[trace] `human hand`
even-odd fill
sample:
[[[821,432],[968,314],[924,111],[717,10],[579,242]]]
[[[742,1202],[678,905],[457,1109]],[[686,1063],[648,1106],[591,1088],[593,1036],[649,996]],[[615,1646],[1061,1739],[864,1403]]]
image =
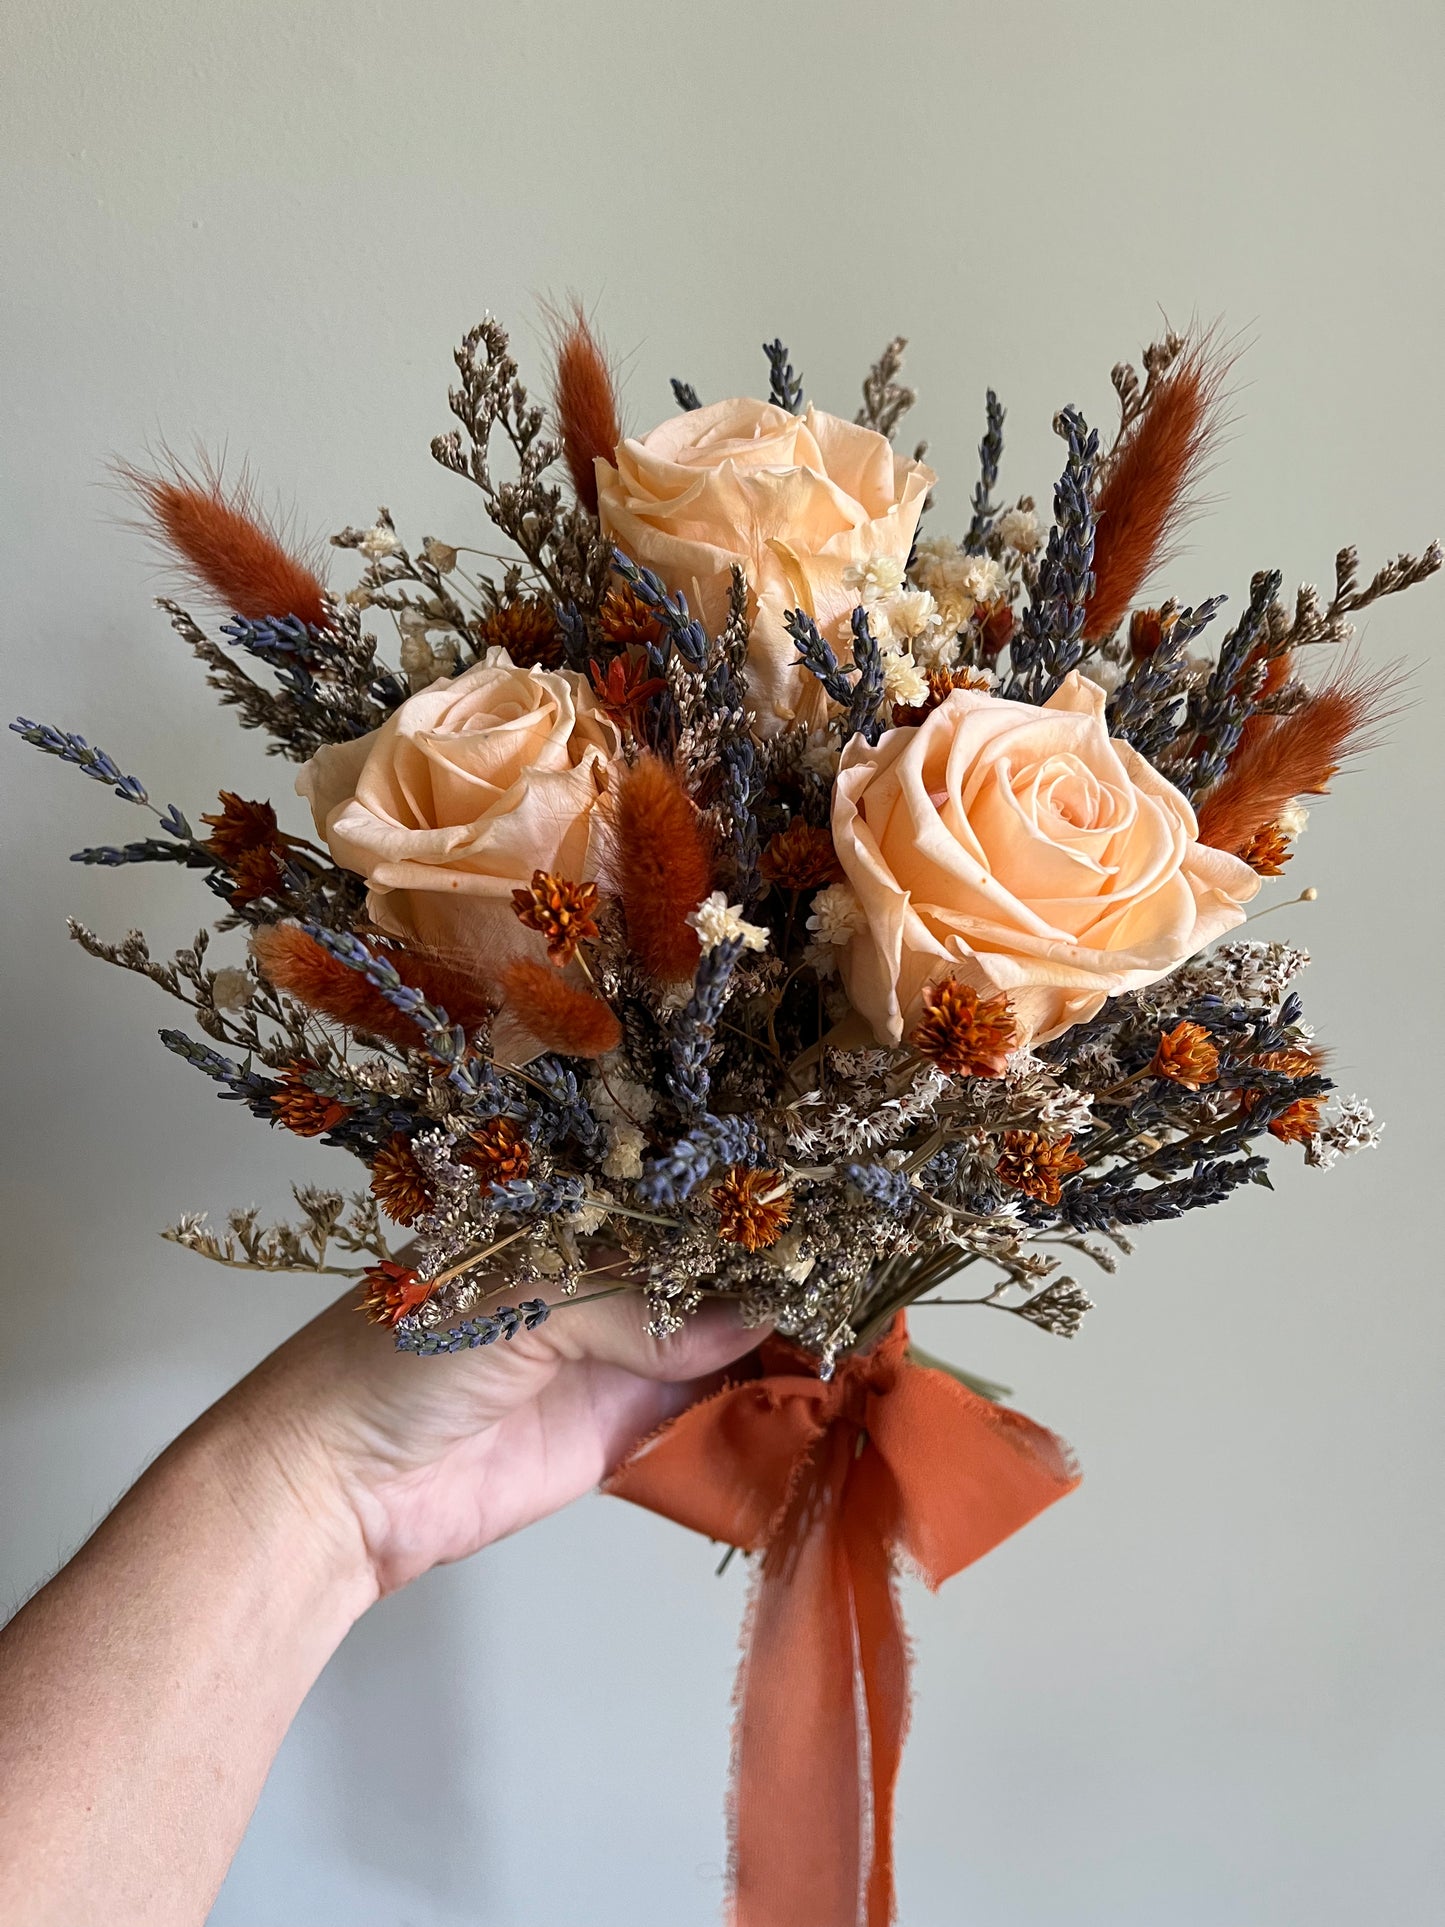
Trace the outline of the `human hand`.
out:
[[[242,1425],[249,1449],[275,1459],[311,1511],[354,1541],[353,1522],[379,1594],[392,1592],[434,1565],[457,1560],[568,1503],[597,1484],[639,1440],[713,1387],[721,1370],[751,1350],[758,1340],[729,1302],[706,1303],[676,1336],[660,1341],[647,1336],[643,1297],[632,1291],[565,1305],[537,1330],[487,1348],[424,1358],[395,1352],[388,1334],[359,1317],[349,1293],[288,1340],[215,1408],[217,1418]]]

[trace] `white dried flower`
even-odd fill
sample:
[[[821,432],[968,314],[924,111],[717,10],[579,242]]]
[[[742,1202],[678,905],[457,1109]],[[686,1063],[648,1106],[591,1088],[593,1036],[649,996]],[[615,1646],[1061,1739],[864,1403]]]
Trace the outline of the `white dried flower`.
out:
[[[742,905],[729,905],[723,891],[713,891],[685,920],[697,933],[704,950],[709,951],[730,940],[740,940],[746,949],[761,952],[769,944],[769,933],[765,927],[748,922],[742,917]]]
[[[966,565],[958,585],[975,604],[1008,599],[1008,573],[1000,562],[986,555],[963,557]]]
[[[601,1060],[598,1075],[590,1081],[587,1090],[588,1100],[595,1114],[604,1122],[623,1120],[636,1124],[646,1123],[656,1107],[656,1093],[627,1075],[624,1058],[617,1052]]]
[[[407,676],[411,693],[415,694],[442,677],[453,675],[458,665],[459,653],[455,639],[447,638],[433,645],[422,630],[414,628],[403,634],[399,652],[400,667]]]
[[[845,945],[866,928],[866,919],[861,902],[852,887],[846,883],[836,883],[821,889],[814,897],[811,912],[807,920],[807,928],[818,943],[836,948]]]
[[[868,607],[897,592],[902,585],[905,565],[892,556],[875,554],[864,564],[850,566],[844,570],[842,579],[845,586],[855,591],[863,604]]]
[[[937,605],[932,593],[924,589],[902,590],[888,598],[883,607],[891,634],[900,639],[914,641],[936,630],[940,626]]]
[[[1280,813],[1276,820],[1277,827],[1284,836],[1292,840],[1296,839],[1305,832],[1309,819],[1309,810],[1297,800],[1292,800]]]
[[[379,522],[365,532],[358,544],[359,549],[371,560],[383,559],[395,553],[402,546],[394,530],[383,523]]]
[[[1328,1116],[1319,1131],[1306,1145],[1305,1162],[1315,1168],[1329,1169],[1339,1157],[1352,1155],[1361,1150],[1374,1148],[1378,1145],[1383,1126],[1378,1123],[1368,1103],[1355,1096],[1339,1098],[1333,1115]]]
[[[1035,511],[1015,507],[1004,512],[994,523],[994,529],[1004,546],[1022,555],[1032,555],[1042,544],[1042,530]]]
[[[928,681],[909,654],[888,649],[881,654],[885,699],[892,704],[900,704],[911,707],[922,704],[928,697]]]
[[[422,551],[425,560],[441,574],[448,574],[457,567],[458,549],[429,536],[423,540]]]
[[[606,1220],[612,1200],[605,1194],[592,1194],[576,1211],[563,1215],[560,1220],[561,1224],[577,1237],[591,1236]]]
[[[1112,695],[1127,672],[1125,664],[1100,656],[1095,656],[1084,668],[1081,673],[1108,695]]]
[[[836,778],[840,757],[840,751],[836,740],[826,732],[816,732],[809,737],[808,743],[800,755],[799,762],[802,768],[830,783]]]
[[[642,1129],[624,1118],[608,1125],[608,1148],[601,1167],[605,1175],[616,1180],[632,1180],[641,1176],[643,1167],[642,1154],[647,1141]]]
[[[235,967],[225,967],[216,972],[212,981],[211,992],[212,1001],[219,1010],[239,1011],[249,1007],[254,994],[255,985],[249,974],[243,969]]]

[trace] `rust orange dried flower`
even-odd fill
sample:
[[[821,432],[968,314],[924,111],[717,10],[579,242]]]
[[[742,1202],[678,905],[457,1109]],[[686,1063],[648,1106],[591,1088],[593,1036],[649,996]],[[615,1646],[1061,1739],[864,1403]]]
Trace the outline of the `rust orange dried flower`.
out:
[[[792,1204],[782,1172],[776,1169],[733,1166],[711,1193],[711,1200],[719,1215],[719,1231],[721,1238],[753,1251],[773,1245],[791,1218]]]
[[[272,1100],[277,1122],[296,1135],[304,1137],[319,1136],[332,1129],[346,1117],[347,1111],[342,1104],[311,1089],[305,1080],[316,1068],[308,1060],[297,1059],[288,1064],[281,1075],[281,1089],[273,1094]]]
[[[404,1135],[399,1133],[392,1136],[376,1155],[371,1166],[371,1191],[389,1217],[396,1223],[407,1226],[414,1224],[428,1208],[429,1199],[423,1174]]]
[[[599,621],[602,638],[616,649],[623,649],[635,645],[658,644],[662,638],[662,628],[657,616],[628,585],[618,584],[610,588],[601,606]]]
[[[460,1161],[471,1167],[487,1184],[502,1184],[527,1178],[531,1163],[531,1146],[518,1123],[511,1118],[500,1116],[489,1120],[471,1132],[469,1144],[457,1153]]]
[[[642,651],[629,649],[611,660],[605,668],[594,659],[589,662],[588,672],[593,691],[604,710],[619,724],[636,729],[647,703],[667,688],[664,679],[649,674],[646,656]]]
[[[1149,1068],[1152,1074],[1178,1084],[1192,1092],[1217,1081],[1219,1073],[1219,1054],[1210,1034],[1203,1025],[1184,1019],[1161,1038]]]
[[[843,873],[828,830],[798,818],[770,839],[761,856],[759,870],[763,879],[782,890],[803,891],[841,880]]]
[[[512,890],[514,908],[521,924],[545,937],[551,962],[561,968],[572,961],[580,944],[597,939],[599,933],[594,914],[598,904],[598,889],[595,883],[578,884],[540,869],[534,872],[530,887]]]
[[[949,1075],[999,1076],[1017,1040],[1017,1028],[1010,1000],[1002,993],[982,1000],[975,989],[952,976],[926,988],[923,994],[924,1014],[908,1039],[914,1049]]]
[[[434,1288],[430,1281],[422,1281],[415,1270],[384,1259],[367,1271],[363,1279],[363,1292],[358,1307],[371,1322],[388,1326],[395,1326],[402,1317],[424,1305]]]
[[[502,604],[487,612],[477,626],[477,642],[482,649],[497,646],[506,649],[513,663],[524,668],[557,669],[563,662],[563,638],[552,603],[540,596],[523,596]]]
[[[1253,1061],[1260,1068],[1278,1073],[1293,1079],[1298,1079],[1314,1075],[1320,1070],[1321,1060],[1310,1050],[1299,1048],[1286,1048],[1257,1055]]]
[[[1084,1168],[1086,1160],[1071,1150],[1072,1137],[1069,1133],[1054,1141],[1033,1131],[1013,1130],[1004,1133],[995,1171],[1001,1182],[1052,1207],[1060,1201],[1062,1180]]]
[[[1319,1134],[1325,1102],[1324,1096],[1299,1098],[1269,1123],[1268,1128],[1271,1135],[1283,1142],[1306,1142]]]
[[[1284,866],[1292,859],[1291,840],[1278,823],[1270,823],[1255,831],[1239,852],[1240,858],[1262,877],[1273,878],[1283,874]]]
[[[225,866],[232,869],[241,858],[255,850],[271,850],[286,840],[279,831],[275,810],[270,803],[244,799],[232,791],[222,790],[219,794],[220,814],[202,814],[201,821],[212,830],[204,845]]]
[[[992,685],[987,677],[965,668],[952,670],[940,667],[927,671],[928,694],[921,703],[914,705],[895,704],[893,708],[892,720],[894,727],[906,727],[918,725],[956,690],[991,691]]]

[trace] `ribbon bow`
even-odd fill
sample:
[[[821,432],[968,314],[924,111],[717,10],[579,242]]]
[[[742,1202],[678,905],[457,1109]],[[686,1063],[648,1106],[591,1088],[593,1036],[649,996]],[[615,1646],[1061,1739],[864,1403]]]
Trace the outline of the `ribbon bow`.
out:
[[[989,1550],[1078,1483],[1066,1446],[1027,1417],[974,1395],[949,1376],[910,1361],[902,1315],[874,1349],[847,1357],[825,1383],[808,1357],[777,1337],[765,1340],[753,1362],[756,1372],[686,1410],[637,1448],[603,1489],[760,1557],[738,1678],[731,1810],[733,1927],[888,1927],[894,1916],[891,1809],[908,1714],[908,1655],[894,1583],[895,1565],[903,1559],[933,1588]]]

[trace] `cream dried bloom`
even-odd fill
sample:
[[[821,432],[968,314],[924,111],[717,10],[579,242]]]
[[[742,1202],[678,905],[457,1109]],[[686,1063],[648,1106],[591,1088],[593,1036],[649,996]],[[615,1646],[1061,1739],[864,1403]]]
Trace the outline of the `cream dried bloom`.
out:
[[[901,588],[904,577],[904,563],[894,555],[875,554],[862,563],[852,565],[843,571],[842,579],[845,586],[855,590],[861,603],[868,606],[891,597]]]
[[[401,545],[395,531],[382,523],[377,523],[367,530],[358,544],[360,551],[372,560],[383,559],[395,553]]]
[[[696,931],[704,950],[709,951],[727,941],[740,940],[746,949],[760,952],[768,946],[769,934],[766,928],[746,921],[741,914],[742,906],[728,905],[724,891],[713,891],[685,920]]]
[[[925,702],[929,694],[928,681],[910,655],[890,648],[881,653],[885,698],[889,703],[915,707]]]
[[[1016,507],[1003,512],[994,523],[994,531],[1005,546],[1022,555],[1032,555],[1041,546],[1042,534],[1040,522],[1034,511]]]
[[[866,928],[867,920],[861,901],[849,883],[837,883],[824,888],[816,894],[806,926],[819,944],[835,947],[845,945]]]
[[[211,998],[216,1007],[223,1010],[238,1011],[250,1006],[256,986],[246,970],[234,967],[225,967],[216,972],[211,984]]]

